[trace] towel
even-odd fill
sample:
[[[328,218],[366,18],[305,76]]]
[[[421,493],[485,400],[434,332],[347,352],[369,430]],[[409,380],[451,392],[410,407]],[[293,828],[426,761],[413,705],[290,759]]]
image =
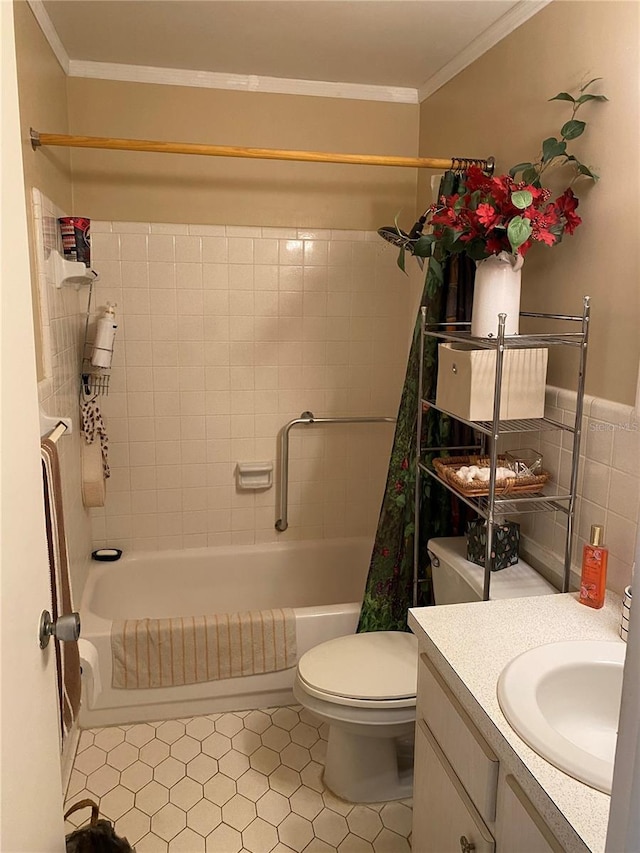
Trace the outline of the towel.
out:
[[[88,508],[105,506],[106,497],[106,484],[100,446],[96,443],[90,444],[81,442],[81,492],[84,506]]]
[[[73,613],[70,583],[67,547],[63,512],[60,469],[56,444],[47,438],[41,442],[41,453],[43,473],[43,488],[52,599],[52,618],[54,623],[60,616]],[[79,711],[81,694],[81,673],[77,640],[60,643],[54,636],[57,674],[62,745]]]
[[[98,439],[100,445],[104,479],[109,478],[110,474],[108,459],[108,438],[105,426],[99,406],[95,398],[87,400],[83,400],[81,407],[81,418],[82,430],[87,444],[92,445]]]
[[[295,617],[293,608],[220,614],[208,616],[130,620],[112,623],[111,639],[113,671],[112,687],[125,689],[175,686],[270,672],[291,668],[297,663]]]

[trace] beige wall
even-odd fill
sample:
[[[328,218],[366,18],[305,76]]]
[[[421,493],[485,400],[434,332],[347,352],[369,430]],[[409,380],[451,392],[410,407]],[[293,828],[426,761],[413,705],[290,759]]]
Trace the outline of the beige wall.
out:
[[[382,167],[365,167],[75,149],[72,153],[74,184],[74,212],[97,219],[212,224],[261,225],[295,227],[373,229],[404,209],[410,219],[415,209],[417,170]],[[73,78],[68,79],[70,132],[80,134],[257,147],[416,156],[420,107],[413,105],[241,92]]]
[[[542,139],[557,133],[570,114],[566,103],[547,101],[561,90],[572,90],[596,75],[604,78],[595,90],[608,94],[609,104],[587,104],[578,116],[588,122],[585,134],[571,146],[574,153],[602,176],[594,187],[585,181],[577,186],[583,223],[574,236],[551,250],[536,246],[527,258],[523,274],[523,310],[580,313],[583,294],[592,296],[592,318],[587,390],[596,396],[625,403],[633,403],[640,350],[640,288],[638,282],[638,171],[639,131],[638,4],[634,2],[571,2],[556,0],[474,63],[421,105],[420,154],[444,157],[456,152],[468,156],[496,156],[499,173],[519,162],[537,157]],[[548,381],[562,387],[574,388],[575,362],[563,353],[560,360],[554,353]],[[420,206],[428,204],[428,177],[420,179]]]
[[[14,3],[14,17],[22,147],[28,222],[35,337],[38,378],[44,378],[41,317],[37,284],[37,260],[34,253],[36,242],[31,214],[31,188],[36,187],[62,209],[70,211],[72,199],[70,165],[70,154],[68,150],[51,148],[34,151],[30,142],[30,127],[44,132],[68,133],[66,78],[27,3],[21,0]]]
[[[34,186],[46,194],[54,203],[67,210],[71,207],[70,153],[67,149],[45,148],[35,152],[30,145],[29,128],[54,133],[68,133],[68,123],[66,77],[26,2],[19,0],[14,5],[19,94],[24,170],[27,189]]]

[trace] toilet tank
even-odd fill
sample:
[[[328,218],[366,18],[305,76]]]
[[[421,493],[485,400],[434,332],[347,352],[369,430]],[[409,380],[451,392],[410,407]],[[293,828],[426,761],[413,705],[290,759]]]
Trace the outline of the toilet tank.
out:
[[[449,604],[482,601],[483,595],[484,568],[466,559],[466,537],[431,538],[428,543],[428,549],[431,555],[434,598],[436,604]],[[490,599],[494,600],[552,594],[558,591],[527,563],[521,557],[517,564],[491,574]]]

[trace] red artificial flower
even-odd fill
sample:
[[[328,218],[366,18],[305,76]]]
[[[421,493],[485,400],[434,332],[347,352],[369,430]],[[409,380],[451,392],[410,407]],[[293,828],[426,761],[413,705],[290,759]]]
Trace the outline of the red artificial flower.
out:
[[[575,211],[578,201],[569,187],[555,202],[550,202],[551,193],[548,189],[523,182],[516,183],[510,175],[486,176],[479,167],[471,166],[468,171],[460,193],[440,198],[440,204],[431,205],[429,222],[437,239],[449,238],[450,243],[456,243],[476,259],[505,252],[524,256],[535,242],[552,246],[559,242],[564,232],[572,234],[581,222]],[[528,220],[531,224],[531,235],[525,242],[514,249],[509,240],[508,226],[515,218]],[[522,197],[515,199],[519,204],[514,204],[513,197],[516,192],[530,193],[531,200],[524,210],[521,205]]]
[[[555,205],[560,214],[565,221],[565,225],[564,229],[569,235],[573,234],[576,228],[582,223],[582,219],[575,213],[579,201],[575,196],[571,188],[567,188],[563,194],[556,200]]]
[[[482,203],[478,205],[476,212],[478,221],[487,228],[493,228],[499,220],[500,218],[494,207],[487,203]]]

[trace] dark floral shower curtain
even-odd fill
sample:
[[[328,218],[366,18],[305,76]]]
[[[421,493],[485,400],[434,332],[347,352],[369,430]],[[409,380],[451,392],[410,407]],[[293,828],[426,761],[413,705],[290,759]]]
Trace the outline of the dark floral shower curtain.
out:
[[[407,630],[407,609],[412,606],[417,413],[419,396],[418,379],[420,351],[420,311],[415,325],[397,421],[390,463],[359,623],[357,631]],[[475,266],[465,255],[448,256],[437,243],[428,266],[421,303],[426,309],[426,323],[470,320]],[[430,566],[426,545],[431,537],[463,534],[467,518],[474,517],[466,506],[428,476],[421,477],[419,564],[419,606],[432,604]],[[429,408],[423,415],[422,446],[447,446],[472,444],[470,429]],[[437,373],[437,340],[428,336],[425,340],[424,375],[425,397],[434,399]],[[461,176],[447,171],[440,186],[439,195],[449,195],[457,191]]]

